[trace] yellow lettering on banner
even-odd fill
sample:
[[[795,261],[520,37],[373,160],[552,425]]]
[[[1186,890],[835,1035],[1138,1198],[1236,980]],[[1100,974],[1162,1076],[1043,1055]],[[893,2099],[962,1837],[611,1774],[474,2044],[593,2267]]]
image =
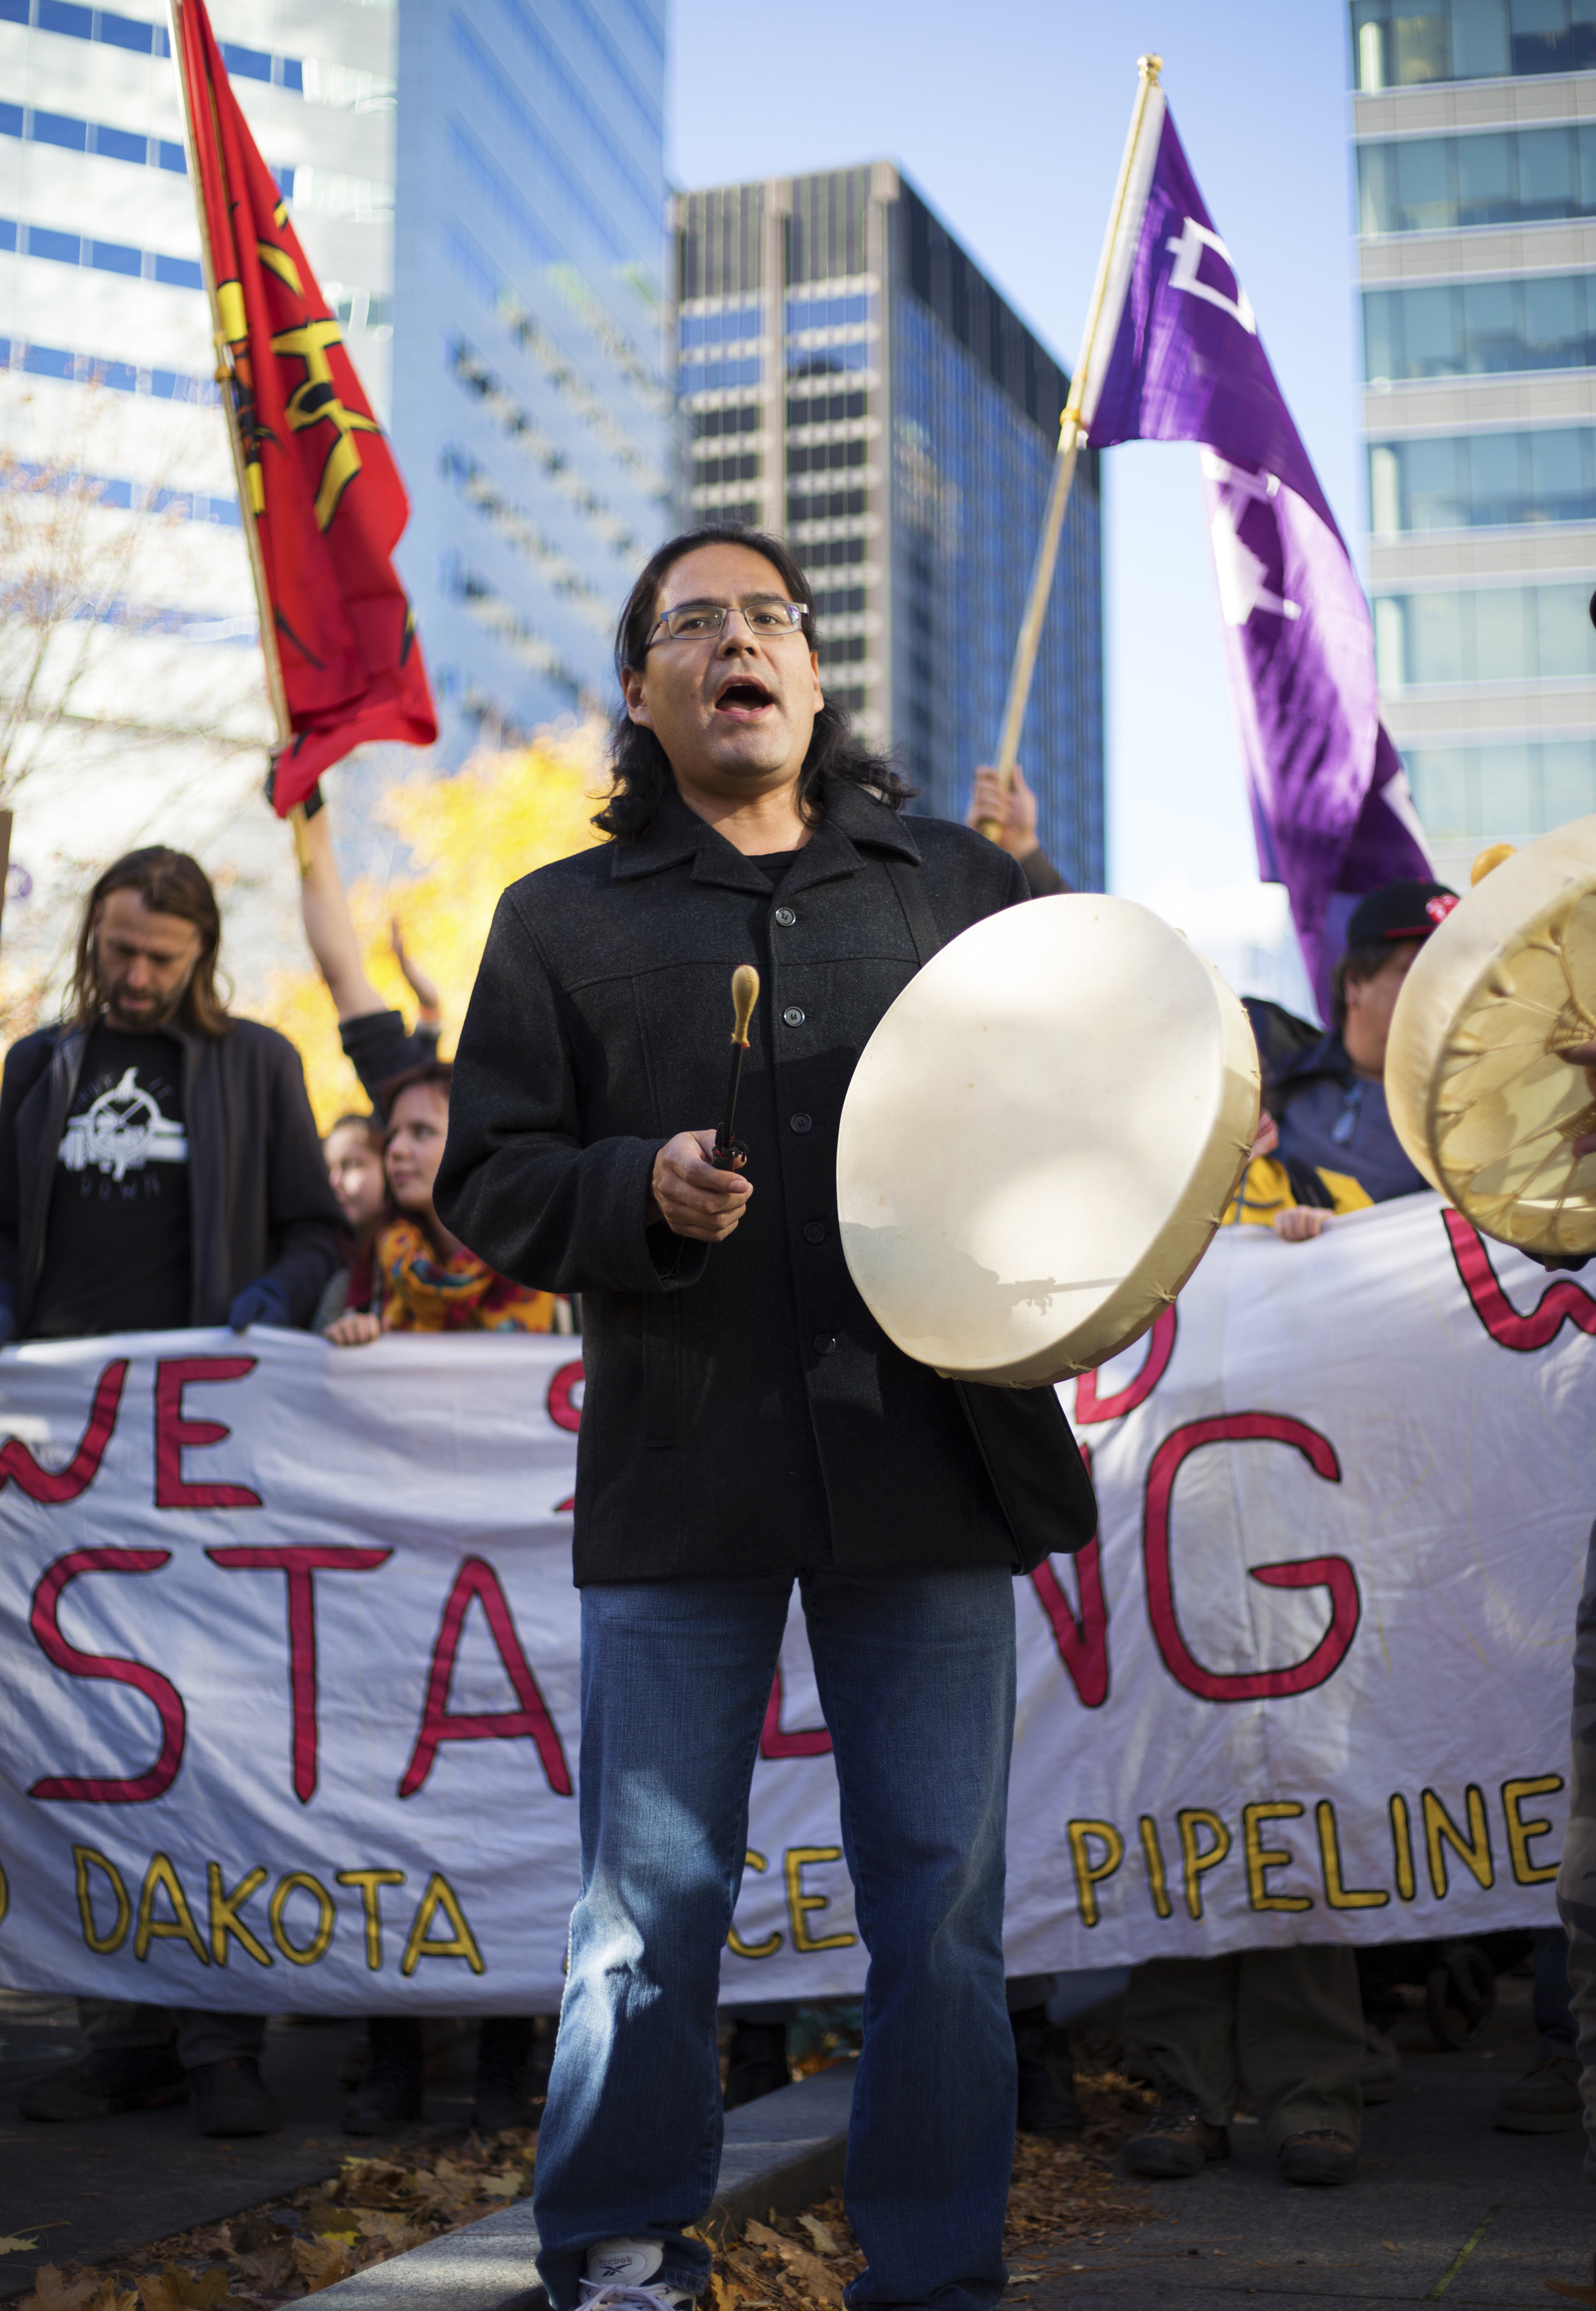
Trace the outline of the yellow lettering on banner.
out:
[[[728,1946],[734,1954],[747,1959],[762,1959],[773,1955],[780,1947],[782,1938],[779,1931],[773,1931],[761,1944],[750,1945],[743,1942],[733,1927],[728,1932]],[[749,1848],[746,1853],[746,1865],[762,1874],[768,1867],[767,1857]]]
[[[1398,1894],[1402,1902],[1410,1902],[1416,1898],[1417,1888],[1408,1808],[1405,1797],[1398,1792],[1390,1798],[1389,1806]]]
[[[1443,1898],[1449,1890],[1447,1868],[1442,1846],[1448,1844],[1486,1891],[1494,1885],[1494,1868],[1484,1796],[1478,1786],[1470,1783],[1465,1790],[1469,1836],[1466,1839],[1435,1792],[1426,1787],[1422,1793],[1423,1818],[1430,1880],[1436,1898]]]
[[[83,1938],[87,1948],[97,1954],[114,1954],[126,1939],[132,1922],[132,1905],[118,1869],[104,1854],[91,1847],[74,1844],[75,1887]],[[97,1932],[89,1888],[88,1871],[92,1866],[99,1869],[109,1882],[117,1905],[117,1922],[108,1935],[101,1937]]]
[[[850,1931],[821,1938],[810,1935],[807,1914],[830,1907],[830,1897],[806,1892],[801,1873],[807,1866],[834,1862],[842,1859],[841,1847],[829,1846],[824,1848],[788,1848],[784,1859],[785,1888],[794,1949],[804,1953],[854,1946],[859,1937]]]
[[[1156,1914],[1161,1920],[1172,1916],[1173,1907],[1167,1891],[1166,1876],[1156,1820],[1152,1816],[1144,1814],[1138,1818],[1138,1827],[1147,1873],[1150,1892]]]
[[[1219,1864],[1231,1851],[1232,1836],[1217,1813],[1207,1809],[1182,1809],[1177,1815],[1177,1826],[1182,1847],[1186,1906],[1192,1921],[1200,1921],[1203,1914],[1200,1876]],[[1198,1846],[1197,1831],[1203,1827],[1212,1831],[1216,1843],[1206,1849]]]
[[[441,1872],[433,1872],[420,1900],[401,1963],[402,1975],[411,1976],[422,1958],[458,1957],[466,1958],[475,1975],[486,1972],[481,1952],[452,1888]],[[449,1940],[429,1940],[426,1931],[440,1908],[455,1931]]]
[[[1245,1804],[1243,1810],[1243,1847],[1250,1906],[1258,1911],[1303,1912],[1313,1906],[1311,1896],[1278,1894],[1268,1888],[1267,1877],[1270,1871],[1292,1866],[1295,1857],[1289,1847],[1265,1847],[1261,1842],[1262,1827],[1269,1820],[1299,1818],[1306,1812],[1304,1805],[1297,1801],[1257,1801]]]
[[[1079,1910],[1084,1927],[1092,1928],[1099,1923],[1099,1907],[1095,1891],[1097,1885],[1113,1875],[1123,1861],[1125,1850],[1123,1838],[1112,1823],[1102,1820],[1070,1820],[1067,1828],[1077,1883]],[[1092,1838],[1101,1842],[1104,1850],[1103,1859],[1095,1866],[1091,1860],[1087,1842]]]
[[[385,1886],[403,1886],[406,1873],[395,1870],[362,1869],[336,1871],[336,1882],[342,1886],[359,1888],[362,1899],[366,1965],[371,1971],[380,1970],[382,1960],[381,1926],[379,1889]]]
[[[269,1969],[275,1962],[237,1913],[266,1881],[268,1872],[264,1865],[250,1870],[230,1895],[226,1892],[222,1867],[214,1861],[207,1864],[211,1956],[217,1966],[224,1968],[228,1960],[227,1939],[231,1933],[255,1962]]]
[[[1391,1898],[1387,1890],[1347,1888],[1345,1884],[1338,1825],[1332,1802],[1322,1799],[1316,1805],[1316,1822],[1327,1905],[1333,1910],[1349,1910],[1388,1905]]]
[[[211,1964],[211,1958],[199,1934],[185,1892],[169,1857],[158,1851],[152,1858],[144,1876],[139,1899],[133,1953],[138,1961],[147,1962],[150,1942],[155,1939],[183,1939],[192,1949],[203,1966]],[[171,1920],[160,1920],[153,1915],[155,1896],[164,1889],[174,1911]]]
[[[1503,1784],[1501,1792],[1513,1878],[1518,1884],[1529,1885],[1556,1880],[1560,1862],[1536,1863],[1530,1852],[1530,1840],[1553,1833],[1553,1823],[1544,1818],[1522,1819],[1521,1807],[1526,1800],[1555,1795],[1565,1787],[1563,1775],[1550,1775],[1532,1778],[1511,1780]]]
[[[291,1963],[307,1967],[319,1960],[330,1944],[336,1919],[335,1904],[327,1889],[312,1875],[302,1871],[284,1874],[274,1890],[268,1905],[268,1918],[272,1937],[278,1949]],[[295,1945],[286,1935],[284,1917],[287,1904],[295,1891],[308,1892],[318,1905],[318,1925],[310,1940],[303,1946]]]

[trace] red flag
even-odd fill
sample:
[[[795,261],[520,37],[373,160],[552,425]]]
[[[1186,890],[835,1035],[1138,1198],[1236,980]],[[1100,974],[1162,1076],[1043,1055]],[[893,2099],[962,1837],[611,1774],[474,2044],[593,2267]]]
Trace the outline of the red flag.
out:
[[[410,511],[397,467],[232,91],[202,0],[181,0],[177,8],[179,64],[197,174],[196,192],[215,284],[219,328],[231,353],[231,391],[246,481],[245,524],[253,522],[262,581],[281,673],[292,740],[276,758],[272,798],[280,816],[308,795],[318,774],[362,743],[386,738],[428,746],[437,738],[437,719],[409,604],[389,559]]]

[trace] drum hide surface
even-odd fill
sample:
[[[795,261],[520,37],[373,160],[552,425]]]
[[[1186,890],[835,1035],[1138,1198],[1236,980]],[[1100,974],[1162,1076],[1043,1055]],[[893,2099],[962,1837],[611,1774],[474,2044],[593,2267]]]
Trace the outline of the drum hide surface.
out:
[[[1259,1087],[1257,1053],[1244,1012],[1211,965],[1156,914],[1124,900],[1077,893],[1026,903],[974,925],[934,955],[886,1012],[859,1060],[844,1105],[838,1146],[838,1205],[843,1251],[858,1288],[882,1328],[904,1352],[944,1374],[990,1384],[1034,1386],[1093,1368],[1143,1333],[1196,1266],[1234,1189],[1257,1126]]]

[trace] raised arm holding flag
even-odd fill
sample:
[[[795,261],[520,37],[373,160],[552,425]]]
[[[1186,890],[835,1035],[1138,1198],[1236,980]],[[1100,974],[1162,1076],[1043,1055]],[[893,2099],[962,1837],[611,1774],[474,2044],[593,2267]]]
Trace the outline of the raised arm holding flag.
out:
[[[224,411],[228,418],[277,735],[272,795],[280,816],[305,800],[319,774],[361,744],[379,739],[432,745],[438,721],[408,601],[389,559],[408,519],[408,502],[388,442],[371,410],[279,193],[235,98],[202,0],[169,0]]]
[[[1261,345],[1255,313],[1199,191],[1158,83],[1160,59],[1144,56],[1133,121],[1060,436],[1058,459],[1005,718],[999,768],[1013,765],[1068,484],[1082,441],[1102,449],[1133,439],[1200,442],[1233,698],[1245,760],[1261,873],[1286,885],[1299,941],[1323,1008],[1346,921],[1358,896],[1398,877],[1427,880],[1433,873],[1397,753],[1379,719],[1371,620],[1358,578]]]

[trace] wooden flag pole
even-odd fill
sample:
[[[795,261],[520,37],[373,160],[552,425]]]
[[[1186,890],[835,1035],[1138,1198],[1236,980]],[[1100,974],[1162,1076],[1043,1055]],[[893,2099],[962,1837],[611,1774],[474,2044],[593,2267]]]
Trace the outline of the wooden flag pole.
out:
[[[1011,785],[1068,505],[1080,449],[1086,432],[1081,413],[1096,350],[1095,343],[1149,98],[1158,83],[1163,59],[1152,54],[1138,57],[1138,84],[1110,217],[1094,285],[1084,337],[1060,423],[1060,437],[1015,655],[999,741],[996,766],[1007,790]],[[982,820],[979,830],[997,842],[1003,830],[997,821]]]
[[[238,389],[224,319],[197,156],[198,128],[194,115],[194,98],[184,66],[181,15],[184,0],[167,0],[174,60],[179,83],[188,174],[196,199],[203,276],[212,316],[216,380],[226,422],[243,528],[256,598],[267,691],[276,731],[273,756],[292,742],[292,735],[263,549],[249,486],[249,463],[239,421]],[[289,812],[301,876],[310,870],[302,805]],[[210,123],[218,168],[225,180],[225,165],[213,109]]]

